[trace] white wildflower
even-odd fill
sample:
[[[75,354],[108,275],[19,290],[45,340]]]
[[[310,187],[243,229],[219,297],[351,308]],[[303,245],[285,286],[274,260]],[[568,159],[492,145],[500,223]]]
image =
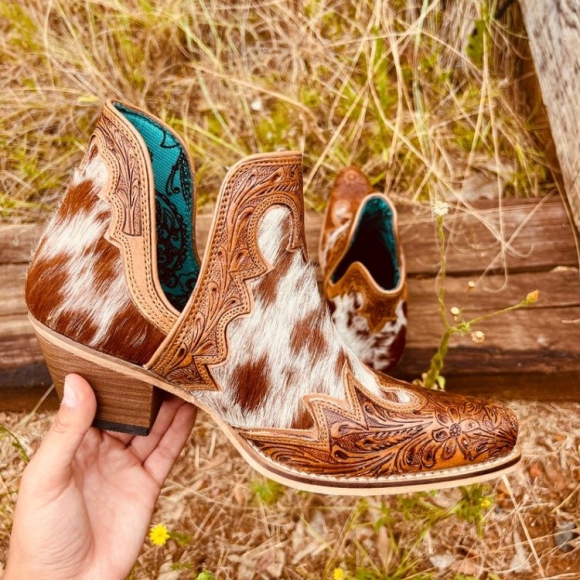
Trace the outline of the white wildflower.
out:
[[[438,217],[442,217],[446,216],[449,212],[450,207],[448,203],[444,201],[440,200],[435,200],[432,204],[432,210],[434,215]]]
[[[261,112],[263,109],[263,105],[262,100],[258,97],[256,97],[250,104],[251,111],[252,110],[256,112]]]

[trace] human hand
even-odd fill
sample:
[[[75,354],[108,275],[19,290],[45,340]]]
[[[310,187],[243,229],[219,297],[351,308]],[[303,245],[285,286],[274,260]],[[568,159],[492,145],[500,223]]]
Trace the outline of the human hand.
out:
[[[8,559],[3,580],[37,580],[78,579],[113,580],[127,578],[138,556],[163,482],[188,438],[196,418],[196,408],[174,397],[164,401],[151,433],[146,437],[101,431],[91,426],[96,410],[95,396],[88,383],[77,375],[69,375],[65,382],[64,394],[60,409],[42,444],[23,473],[15,512]]]

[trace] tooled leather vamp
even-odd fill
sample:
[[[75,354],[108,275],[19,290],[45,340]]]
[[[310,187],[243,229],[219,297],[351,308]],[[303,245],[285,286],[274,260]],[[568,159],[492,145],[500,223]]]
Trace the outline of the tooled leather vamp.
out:
[[[345,379],[347,397],[344,402],[325,396],[307,396],[305,403],[313,417],[315,427],[308,430],[238,430],[239,434],[265,457],[291,470],[313,474],[338,476],[348,478],[377,478],[440,470],[481,463],[507,456],[513,450],[517,437],[517,418],[508,408],[469,397],[452,396],[409,385],[381,375],[377,375],[383,389],[383,398],[370,394],[347,372]]]

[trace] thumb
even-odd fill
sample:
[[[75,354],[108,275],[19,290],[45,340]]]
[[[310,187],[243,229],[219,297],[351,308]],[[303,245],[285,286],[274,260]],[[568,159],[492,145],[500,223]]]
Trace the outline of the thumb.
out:
[[[67,478],[70,473],[69,469],[77,451],[92,423],[96,412],[96,398],[88,382],[78,375],[70,374],[65,379],[62,399],[60,408],[48,432],[33,459],[36,463],[36,468],[57,478],[61,476]]]

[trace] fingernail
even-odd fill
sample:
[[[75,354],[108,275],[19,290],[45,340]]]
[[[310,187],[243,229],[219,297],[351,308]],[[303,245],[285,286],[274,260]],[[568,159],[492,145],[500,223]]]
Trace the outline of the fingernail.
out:
[[[62,405],[72,408],[76,406],[78,402],[78,397],[73,387],[69,384],[68,377],[64,380],[64,385],[62,401]]]

